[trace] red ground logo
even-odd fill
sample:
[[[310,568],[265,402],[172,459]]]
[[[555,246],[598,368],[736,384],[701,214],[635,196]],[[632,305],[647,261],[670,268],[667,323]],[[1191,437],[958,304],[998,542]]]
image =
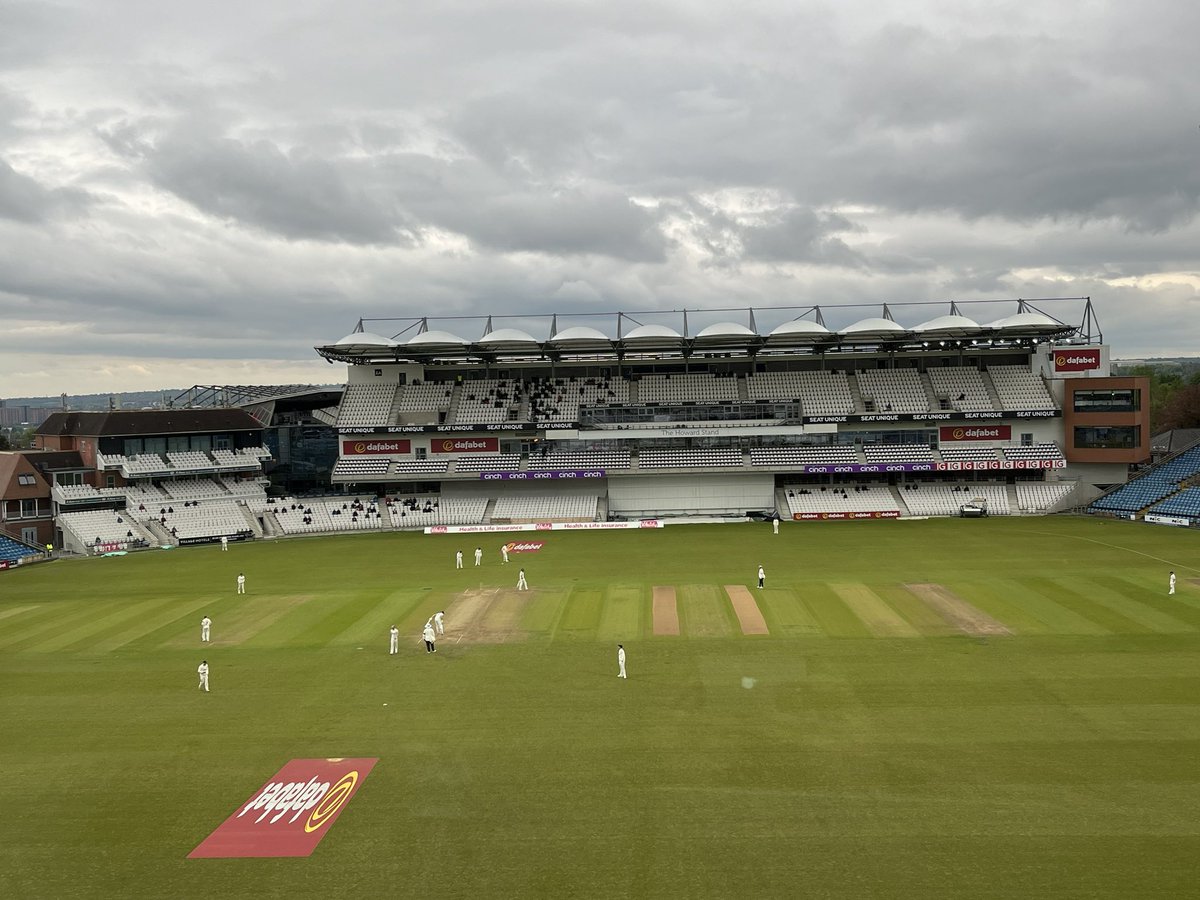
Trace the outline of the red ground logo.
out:
[[[379,759],[375,758],[293,759],[189,854],[189,858],[282,857],[309,856]]]

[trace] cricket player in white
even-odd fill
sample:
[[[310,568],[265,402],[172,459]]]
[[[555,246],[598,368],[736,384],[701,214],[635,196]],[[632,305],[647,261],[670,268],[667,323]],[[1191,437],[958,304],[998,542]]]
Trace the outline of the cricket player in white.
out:
[[[463,554],[462,550],[458,550],[455,557],[456,569],[463,569]]]
[[[524,570],[522,567],[519,571],[517,586],[517,590],[528,590],[528,587]]]
[[[433,617],[433,621],[438,635],[444,635],[444,611],[438,611]]]
[[[1169,595],[1174,595],[1176,592],[1176,575],[1172,570],[1169,575]]]
[[[762,589],[765,584],[765,571],[761,564],[758,568],[757,576],[758,578],[758,588]]]
[[[502,559],[504,564],[507,564],[509,561],[509,553],[507,544],[503,544],[500,549],[501,549]]]
[[[393,625],[390,630],[390,647],[389,651],[392,656],[398,654],[399,630],[397,626]]]
[[[209,642],[210,640],[211,619],[206,615],[202,618],[201,625],[201,638],[202,642]]]
[[[483,553],[481,547],[476,547],[474,554],[474,566],[481,566]]]
[[[246,581],[245,577],[243,573],[239,573],[237,577],[237,594],[245,594],[245,585]]]
[[[223,552],[228,552],[228,537],[223,535],[221,538],[221,547]]]
[[[619,669],[618,677],[623,679],[627,678],[626,669],[626,654],[623,645],[618,644],[618,650],[617,657]]]
[[[779,534],[780,522],[778,515],[777,515],[772,519],[773,529],[773,534],[777,535]]]
[[[209,668],[206,660],[203,660],[197,670],[199,678],[199,683],[198,687],[206,692],[209,692]]]

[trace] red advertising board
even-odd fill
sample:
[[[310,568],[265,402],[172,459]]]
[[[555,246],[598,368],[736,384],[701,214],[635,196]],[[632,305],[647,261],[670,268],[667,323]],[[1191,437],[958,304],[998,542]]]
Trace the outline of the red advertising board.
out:
[[[1099,369],[1101,362],[1101,352],[1099,348],[1082,349],[1078,348],[1057,348],[1053,351],[1054,367],[1054,372],[1073,372]]]
[[[1012,425],[960,426],[940,426],[939,431],[939,442],[980,441],[1011,441]]]
[[[342,445],[342,456],[368,455],[410,454],[411,441],[407,439],[363,439],[361,440],[343,440]]]
[[[430,449],[432,453],[494,453],[499,452],[499,437],[461,437],[459,438],[436,438],[431,440]]]
[[[189,854],[189,858],[282,857],[306,857],[310,855],[377,762],[378,758],[331,758],[327,759],[299,759],[290,761],[243,804],[207,838]]]

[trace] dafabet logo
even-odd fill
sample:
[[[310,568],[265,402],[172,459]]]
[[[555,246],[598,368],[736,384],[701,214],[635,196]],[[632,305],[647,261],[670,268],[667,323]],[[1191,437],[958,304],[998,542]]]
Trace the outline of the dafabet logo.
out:
[[[378,758],[329,758],[292,760],[189,854],[190,858],[272,857],[309,856],[374,766]]]

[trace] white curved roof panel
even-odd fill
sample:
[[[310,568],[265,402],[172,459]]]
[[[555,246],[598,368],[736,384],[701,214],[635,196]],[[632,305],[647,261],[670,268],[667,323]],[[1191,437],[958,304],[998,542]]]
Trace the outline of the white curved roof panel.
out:
[[[359,348],[382,347],[388,348],[398,346],[397,342],[388,338],[369,332],[354,332],[338,340],[332,346],[343,348]]]
[[[624,340],[681,340],[683,336],[670,327],[659,324],[646,324],[636,327],[624,336]]]
[[[770,332],[769,338],[776,339],[788,338],[794,340],[817,340],[828,336],[832,334],[826,327],[812,320],[796,319],[781,324]]]
[[[1028,333],[1047,333],[1061,331],[1068,327],[1046,315],[1035,312],[1022,312],[990,323],[988,327],[1005,331]]]
[[[492,331],[479,339],[479,344],[494,344],[515,343],[524,344],[537,343],[536,338],[524,331],[512,328],[504,328]]]
[[[436,330],[431,330],[416,335],[407,342],[407,346],[467,345],[468,341],[449,332]]]
[[[897,336],[909,333],[902,326],[892,320],[879,317],[874,317],[861,320],[850,325],[838,332],[843,335],[865,336],[870,335]]]
[[[926,336],[947,336],[952,337],[973,335],[983,330],[981,326],[973,320],[959,315],[944,315],[915,326],[912,330],[917,333]]]
[[[756,333],[746,326],[735,322],[718,322],[706,327],[695,336],[699,339],[720,338],[750,338],[757,337]]]
[[[595,328],[584,326],[574,326],[558,332],[549,342],[553,343],[588,342],[611,342],[610,338]]]

